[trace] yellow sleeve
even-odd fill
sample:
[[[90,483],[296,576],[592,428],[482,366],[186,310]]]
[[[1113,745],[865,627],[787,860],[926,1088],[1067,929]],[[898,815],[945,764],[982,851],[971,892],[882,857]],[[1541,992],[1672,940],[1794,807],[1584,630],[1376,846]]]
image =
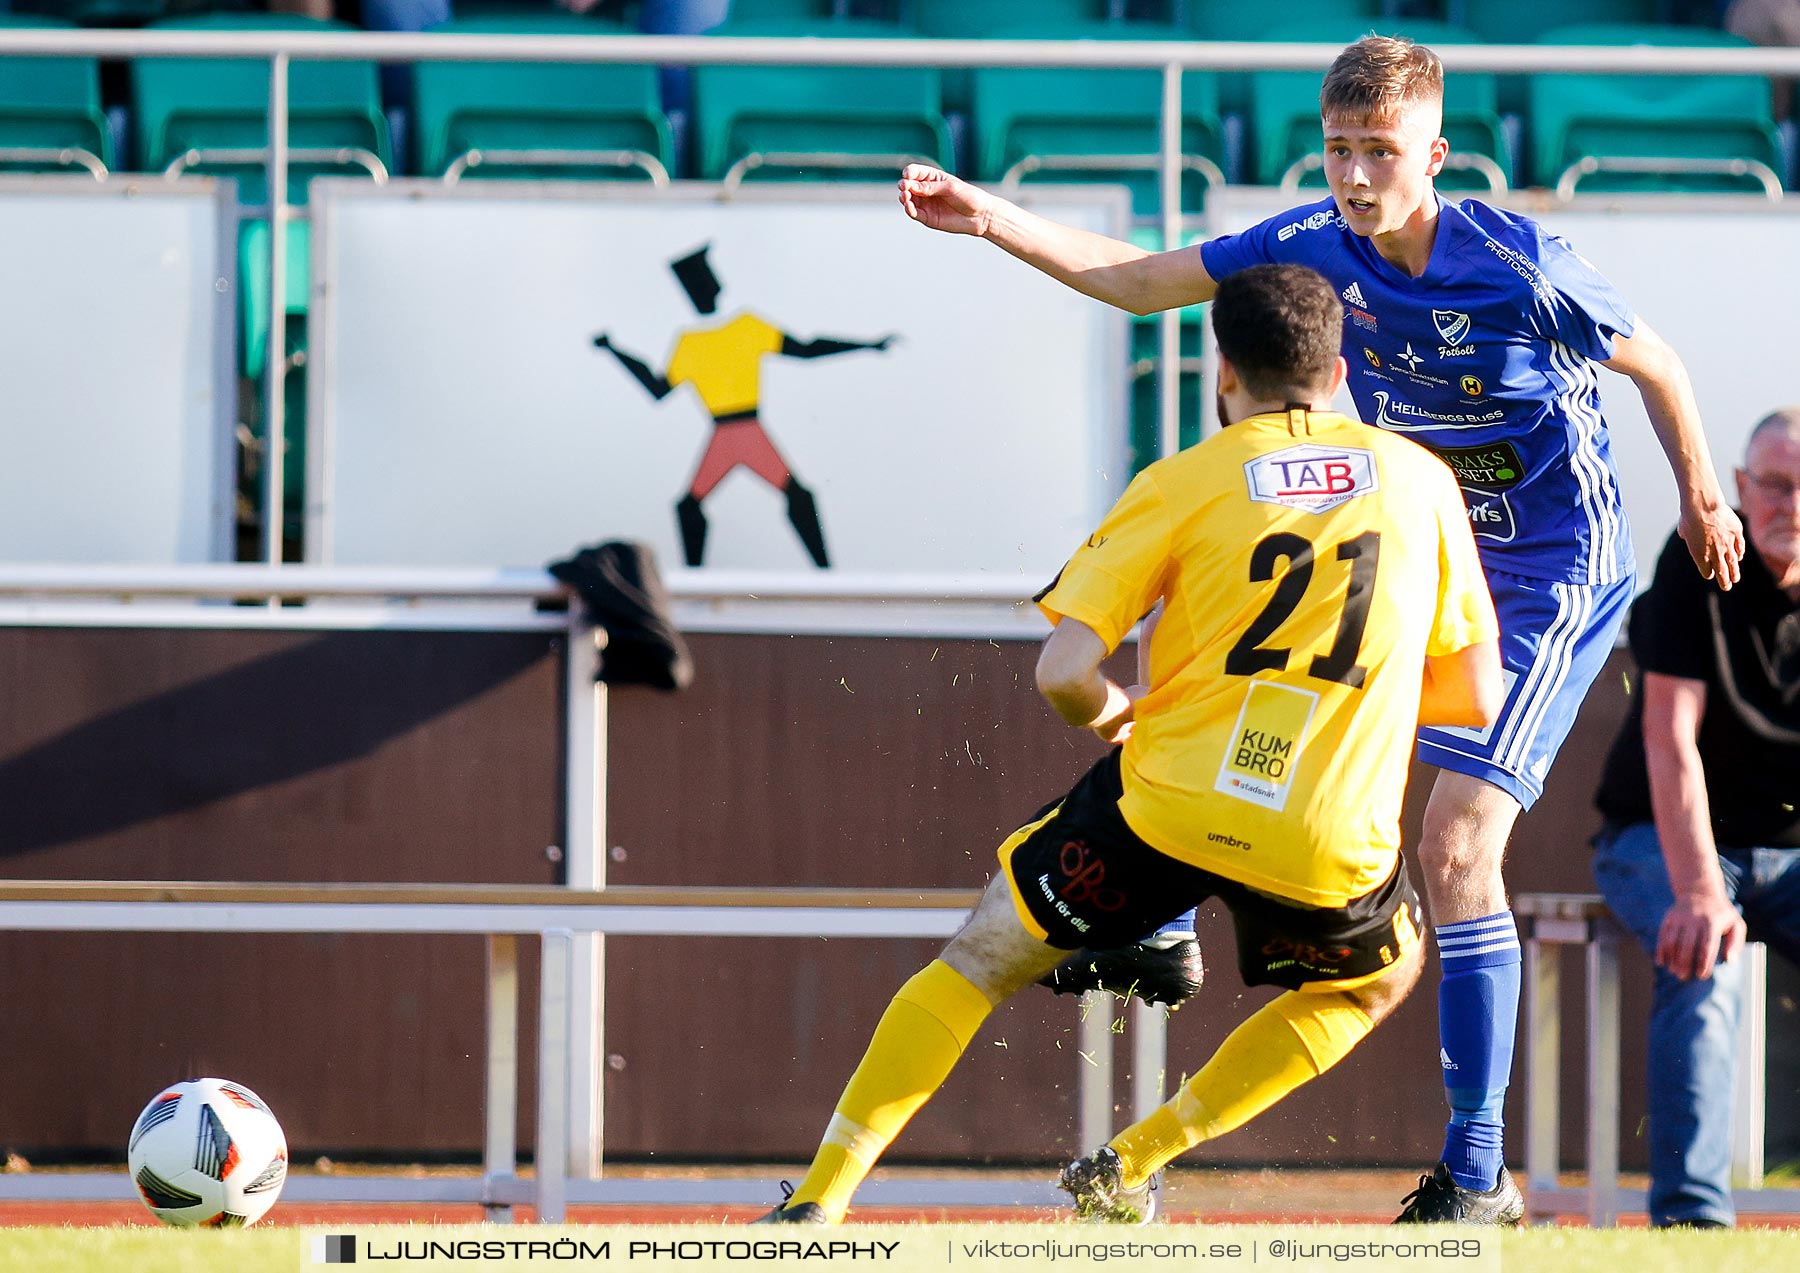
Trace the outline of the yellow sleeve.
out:
[[[1499,634],[1494,608],[1468,521],[1467,512],[1460,490],[1445,469],[1430,475],[1439,528],[1439,573],[1437,610],[1426,652],[1429,657],[1445,656],[1480,643],[1497,639]]]
[[[1116,647],[1165,590],[1170,561],[1171,535],[1168,513],[1162,493],[1148,472],[1137,477],[1086,543],[1069,560],[1049,589],[1037,599],[1040,608],[1053,624],[1065,616],[1080,621],[1101,636],[1109,651]]]
[[[746,312],[736,321],[739,328],[738,336],[749,350],[759,355],[778,352],[781,348],[784,337],[781,330],[758,315]]]

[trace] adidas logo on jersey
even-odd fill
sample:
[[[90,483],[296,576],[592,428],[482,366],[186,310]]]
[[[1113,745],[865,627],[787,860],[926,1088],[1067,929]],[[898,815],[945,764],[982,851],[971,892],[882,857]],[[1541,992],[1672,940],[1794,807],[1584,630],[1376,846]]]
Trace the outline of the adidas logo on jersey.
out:
[[[1351,304],[1360,308],[1366,308],[1367,304],[1360,289],[1359,282],[1353,281],[1341,294],[1344,300]]]
[[[1440,1047],[1440,1059],[1441,1067],[1446,1071],[1454,1071],[1459,1069],[1458,1065],[1451,1059],[1446,1049]]]

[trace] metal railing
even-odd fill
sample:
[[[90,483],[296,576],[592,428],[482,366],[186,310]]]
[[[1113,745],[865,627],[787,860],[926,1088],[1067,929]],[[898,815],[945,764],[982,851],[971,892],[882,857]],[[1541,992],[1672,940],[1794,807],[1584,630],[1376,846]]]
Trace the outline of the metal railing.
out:
[[[1534,1223],[1546,1223],[1563,1214],[1584,1214],[1593,1228],[1614,1226],[1621,1211],[1645,1211],[1648,1200],[1645,1190],[1619,1188],[1621,1035],[1621,952],[1630,939],[1597,894],[1521,894],[1514,897],[1514,911],[1524,923],[1525,1195]],[[1762,945],[1750,942],[1739,956],[1747,961],[1732,1131],[1733,1205],[1742,1214],[1794,1214],[1800,1211],[1800,1189],[1764,1186],[1764,1132],[1766,972]],[[1565,945],[1583,952],[1586,998],[1585,1127],[1585,1181],[1575,1188],[1560,1185],[1560,1072],[1563,1019],[1559,951]]]
[[[1581,158],[1564,169],[1554,185],[1558,201],[1568,202],[1575,197],[1578,184],[1584,177],[1600,174],[1614,174],[1634,176],[1706,176],[1735,179],[1759,185],[1764,195],[1771,200],[1779,200],[1784,194],[1779,176],[1763,162],[1748,158],[1681,158],[1607,157],[1588,155]]]
[[[478,61],[631,64],[975,68],[988,67],[1151,69],[1162,75],[1161,135],[1157,163],[1162,243],[1173,245],[1182,241],[1181,180],[1187,168],[1181,144],[1182,76],[1185,71],[1322,71],[1342,49],[1337,44],[1118,40],[964,40],[623,35],[555,36],[440,33],[117,30],[0,29],[0,56],[260,59],[270,63],[268,181],[270,206],[269,338],[272,351],[286,348],[286,264],[289,74],[293,61],[439,62]],[[1506,74],[1604,73],[1648,75],[1721,74],[1800,79],[1800,48],[1677,48],[1658,46],[1448,45],[1436,49],[1448,71]],[[264,557],[275,565],[283,560],[284,473],[279,458],[287,441],[283,396],[284,359],[277,356],[266,367],[265,443],[273,460],[264,467]],[[1179,443],[1179,376],[1161,375],[1158,386],[1158,443],[1161,454],[1173,454]],[[1180,361],[1180,313],[1172,309],[1159,315],[1159,366],[1175,368]]]
[[[239,563],[171,566],[0,565],[0,626],[455,628],[566,633],[562,688],[565,886],[182,884],[0,881],[0,930],[464,933],[489,938],[486,1113],[482,1178],[462,1181],[365,1180],[301,1182],[289,1197],[311,1201],[481,1201],[493,1216],[517,1203],[535,1202],[541,1219],[560,1219],[565,1202],[744,1201],[773,1196],[768,1180],[652,1185],[638,1189],[601,1179],[604,934],[945,937],[957,928],[976,893],[956,890],[607,889],[605,844],[606,689],[594,679],[605,634],[589,624],[572,592],[543,569],[332,567]],[[666,581],[675,600],[702,604],[750,597],[789,602],[915,601],[1022,604],[1023,584],[996,579],[674,570]],[[541,1072],[536,1181],[528,1186],[515,1175],[517,935],[540,937],[547,971],[537,1046]],[[1086,999],[1080,1020],[1079,1108],[1083,1143],[1102,1141],[1113,1131],[1112,1004],[1097,994]],[[1164,1012],[1136,1006],[1134,1109],[1142,1116],[1160,1100],[1165,1053]],[[0,1199],[125,1197],[123,1178],[110,1174],[9,1181]],[[1053,1190],[961,1183],[957,1201],[1044,1204]],[[902,1183],[885,1191],[896,1203],[937,1200]],[[305,601],[306,605],[242,605],[271,598]]]

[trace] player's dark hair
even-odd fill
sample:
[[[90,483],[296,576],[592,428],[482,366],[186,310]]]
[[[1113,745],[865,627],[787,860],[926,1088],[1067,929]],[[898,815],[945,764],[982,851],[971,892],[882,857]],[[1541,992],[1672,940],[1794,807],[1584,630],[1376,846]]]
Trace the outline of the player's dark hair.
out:
[[[1336,58],[1324,78],[1320,94],[1321,115],[1367,121],[1386,121],[1416,104],[1427,104],[1442,109],[1445,70],[1435,52],[1404,38],[1370,34],[1345,48]]]
[[[1262,264],[1232,273],[1220,282],[1210,311],[1220,355],[1231,363],[1247,391],[1264,401],[1308,402],[1331,389],[1333,369],[1340,350],[1344,317],[1342,305],[1330,284],[1316,270],[1292,264]]]

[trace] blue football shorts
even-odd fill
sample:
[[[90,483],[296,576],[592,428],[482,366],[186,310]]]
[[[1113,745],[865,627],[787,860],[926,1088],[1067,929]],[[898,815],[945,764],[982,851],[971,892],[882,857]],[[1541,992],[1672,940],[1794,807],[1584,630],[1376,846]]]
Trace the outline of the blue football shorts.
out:
[[[1501,630],[1500,651],[1506,687],[1506,702],[1497,720],[1487,727],[1432,727],[1418,731],[1418,758],[1425,763],[1489,781],[1515,797],[1528,810],[1540,795],[1551,764],[1571,728],[1585,695],[1613,649],[1636,586],[1631,575],[1611,584],[1585,585],[1530,578],[1488,569],[1486,573]]]

